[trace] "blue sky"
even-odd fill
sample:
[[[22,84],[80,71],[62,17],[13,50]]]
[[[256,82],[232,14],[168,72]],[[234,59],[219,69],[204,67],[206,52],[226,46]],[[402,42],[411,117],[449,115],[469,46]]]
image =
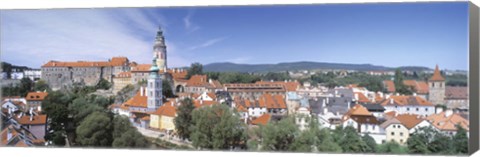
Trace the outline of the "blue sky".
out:
[[[400,66],[424,66],[432,68],[437,64],[443,69],[467,70],[468,48],[468,2],[456,2],[452,3],[395,3],[373,4],[345,4],[257,6],[193,7],[133,8],[83,9],[31,10],[1,10],[0,15],[1,56],[4,61],[20,65],[39,67],[50,60],[72,61],[81,60],[106,60],[114,56],[125,56],[140,63],[150,63],[153,43],[159,24],[164,29],[166,40],[169,67],[186,66],[193,62],[199,62],[203,64],[218,62],[228,62],[254,64],[305,61],[344,63],[365,63],[395,67]]]

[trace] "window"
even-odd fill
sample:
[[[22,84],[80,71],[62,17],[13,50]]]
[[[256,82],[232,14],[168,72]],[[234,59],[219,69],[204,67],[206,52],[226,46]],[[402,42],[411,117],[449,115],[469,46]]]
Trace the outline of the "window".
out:
[[[434,83],[432,83],[432,87],[435,87]]]
[[[396,134],[393,132],[391,132],[391,135],[394,136]]]
[[[403,143],[403,139],[400,139],[400,143]]]
[[[417,106],[416,111],[419,111],[419,108]]]
[[[403,136],[403,132],[400,132],[400,136],[404,137]]]
[[[407,107],[407,111],[410,111],[409,107],[408,109]]]
[[[428,108],[425,108],[425,111],[428,111]]]

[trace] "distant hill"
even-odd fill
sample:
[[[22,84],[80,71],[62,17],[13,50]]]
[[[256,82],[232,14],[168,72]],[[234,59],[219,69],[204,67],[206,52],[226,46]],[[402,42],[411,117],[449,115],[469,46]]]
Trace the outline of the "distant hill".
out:
[[[268,64],[240,64],[225,62],[220,63],[213,63],[204,65],[203,68],[204,71],[213,72],[225,72],[229,71],[238,72],[278,72],[282,71],[303,70],[328,69],[349,70],[366,71],[395,70],[396,68],[375,65],[369,64],[353,64],[335,63],[313,62],[292,62],[288,63]],[[398,67],[402,70],[409,70],[416,71],[431,70],[426,67],[412,66],[404,66]]]
[[[33,69],[32,68],[25,66],[13,65],[7,62],[1,62],[1,66],[2,72],[12,72],[12,70],[15,70],[19,72],[23,72],[25,70]]]

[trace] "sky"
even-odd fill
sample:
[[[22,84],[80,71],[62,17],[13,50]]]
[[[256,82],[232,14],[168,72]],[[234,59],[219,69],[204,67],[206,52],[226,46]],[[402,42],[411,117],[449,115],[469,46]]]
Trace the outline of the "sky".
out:
[[[370,64],[393,67],[404,66],[422,66],[434,68],[437,63],[441,69],[458,70],[468,70],[468,2],[444,2],[440,3],[394,3],[348,4],[286,5],[190,7],[130,8],[59,9],[35,10],[0,10],[0,48],[2,61],[37,68],[51,60],[64,61],[88,60],[95,61],[105,61],[114,56],[124,56],[138,63],[150,63],[153,55],[152,50],[155,36],[159,26],[163,29],[167,46],[168,66],[173,67],[187,66],[194,62],[205,64],[219,62],[227,62],[247,64],[274,63],[304,61],[339,63]]]

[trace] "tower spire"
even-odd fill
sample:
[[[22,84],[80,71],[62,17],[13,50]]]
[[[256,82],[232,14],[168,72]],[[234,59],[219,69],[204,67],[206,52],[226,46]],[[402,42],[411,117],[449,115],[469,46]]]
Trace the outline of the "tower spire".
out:
[[[442,76],[439,69],[438,64],[437,64],[434,71],[433,75],[430,79],[430,81],[443,81],[445,80]]]

